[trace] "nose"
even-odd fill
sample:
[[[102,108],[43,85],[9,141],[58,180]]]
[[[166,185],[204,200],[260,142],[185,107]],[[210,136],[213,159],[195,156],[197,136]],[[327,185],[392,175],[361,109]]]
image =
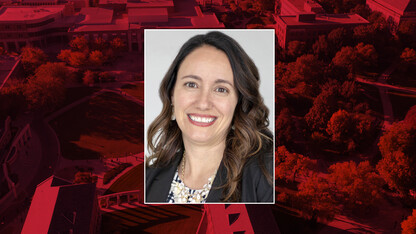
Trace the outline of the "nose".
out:
[[[197,108],[201,110],[207,110],[211,108],[212,106],[211,94],[210,94],[209,90],[203,90],[197,98]]]

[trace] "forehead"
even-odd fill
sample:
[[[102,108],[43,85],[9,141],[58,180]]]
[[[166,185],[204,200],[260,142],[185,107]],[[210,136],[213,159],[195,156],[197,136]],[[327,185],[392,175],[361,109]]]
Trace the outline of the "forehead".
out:
[[[189,75],[196,75],[206,79],[216,78],[217,79],[224,79],[228,80],[233,83],[233,72],[228,58],[226,54],[222,51],[212,46],[206,45],[195,49],[187,56],[185,58],[181,64],[178,71],[178,78]]]

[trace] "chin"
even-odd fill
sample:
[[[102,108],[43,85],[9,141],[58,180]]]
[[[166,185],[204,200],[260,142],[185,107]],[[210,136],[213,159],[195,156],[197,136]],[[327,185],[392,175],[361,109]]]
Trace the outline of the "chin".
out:
[[[215,139],[211,134],[190,134],[192,135],[188,135],[189,139],[195,142],[201,143],[208,142],[209,142]]]

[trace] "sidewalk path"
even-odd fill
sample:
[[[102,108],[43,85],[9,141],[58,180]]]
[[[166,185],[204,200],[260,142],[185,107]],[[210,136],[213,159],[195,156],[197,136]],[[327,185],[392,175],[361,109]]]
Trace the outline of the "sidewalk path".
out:
[[[380,96],[382,102],[384,117],[383,126],[383,130],[388,130],[394,121],[394,115],[392,106],[390,98],[388,93],[389,89],[404,92],[412,93],[416,94],[416,90],[412,89],[394,86],[387,84],[386,81],[397,67],[399,62],[393,62],[378,78],[377,82],[369,81],[365,80],[361,78],[355,78],[359,82],[369,84],[374,86],[378,88]]]

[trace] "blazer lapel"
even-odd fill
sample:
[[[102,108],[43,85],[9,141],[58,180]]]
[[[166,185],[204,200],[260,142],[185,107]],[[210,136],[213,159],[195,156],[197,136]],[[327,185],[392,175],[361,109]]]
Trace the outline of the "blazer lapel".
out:
[[[180,161],[181,157],[177,154],[169,167],[161,168],[153,168],[149,170],[154,170],[149,177],[145,179],[151,181],[151,184],[147,184],[147,194],[146,198],[147,202],[166,202],[171,186],[172,181],[175,173]]]
[[[224,167],[222,160],[221,163],[216,175],[211,189],[208,195],[206,202],[221,202],[223,196],[222,191],[223,193],[223,188],[220,188],[220,186],[224,185],[227,178],[227,172],[225,166]]]

